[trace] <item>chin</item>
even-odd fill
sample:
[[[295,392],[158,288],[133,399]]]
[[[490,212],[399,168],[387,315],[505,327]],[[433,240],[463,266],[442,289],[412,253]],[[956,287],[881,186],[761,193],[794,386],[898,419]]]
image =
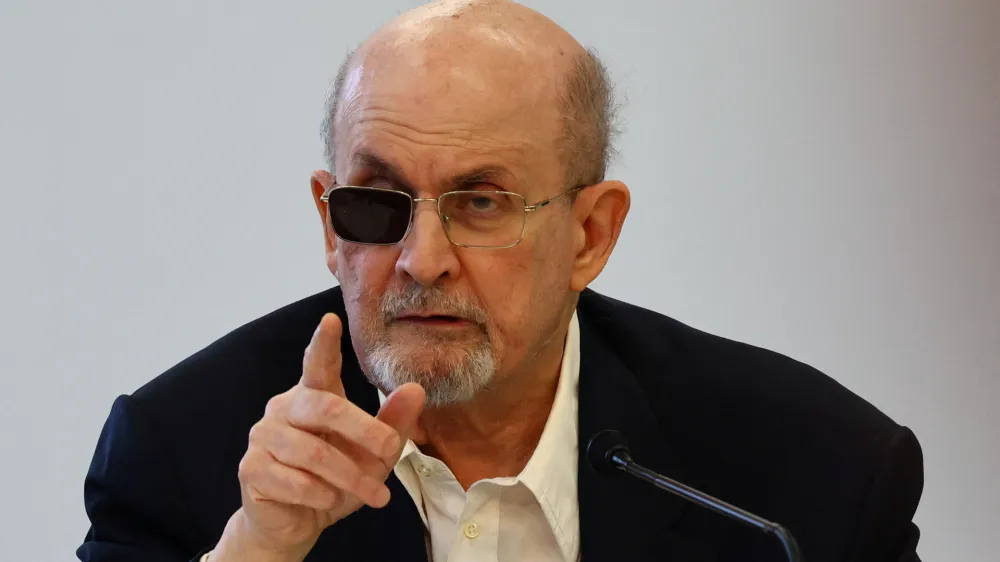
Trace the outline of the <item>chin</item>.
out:
[[[463,346],[451,346],[443,348],[408,343],[400,345],[392,345],[389,353],[397,358],[400,365],[420,379],[435,380],[448,377],[454,372],[461,369],[470,354],[468,349]]]
[[[369,353],[366,361],[372,382],[390,392],[402,384],[413,382],[420,384],[427,393],[427,405],[440,406],[458,403],[472,399],[477,394],[491,385],[496,371],[496,363],[489,345],[436,347],[430,348],[426,345],[402,344],[378,346]]]

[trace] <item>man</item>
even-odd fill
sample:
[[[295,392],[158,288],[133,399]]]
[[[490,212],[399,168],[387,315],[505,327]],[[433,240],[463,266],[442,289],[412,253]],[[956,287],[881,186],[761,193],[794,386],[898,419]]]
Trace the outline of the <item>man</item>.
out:
[[[412,11],[375,33],[349,58],[337,81],[325,123],[330,169],[313,173],[310,187],[325,230],[327,264],[341,284],[241,327],[115,404],[100,440],[84,489],[92,527],[78,554],[83,561],[587,560],[781,560],[777,540],[621,475],[600,475],[584,460],[588,438],[601,429],[624,433],[638,462],[790,528],[808,561],[914,561],[918,533],[911,521],[922,487],[921,453],[913,435],[821,373],[782,356],[700,332],[665,317],[586,290],[608,261],[631,203],[625,184],[604,180],[613,104],[602,65],[565,31],[532,10],[507,2],[435,3]]]

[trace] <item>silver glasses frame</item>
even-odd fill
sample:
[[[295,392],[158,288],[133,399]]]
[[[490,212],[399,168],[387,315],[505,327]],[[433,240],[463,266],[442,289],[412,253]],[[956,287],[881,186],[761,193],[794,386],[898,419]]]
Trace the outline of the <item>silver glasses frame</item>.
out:
[[[324,190],[319,200],[327,204],[327,213],[331,228],[338,237],[330,215],[329,198],[332,191],[345,188],[397,193],[407,197],[411,200],[409,221],[405,233],[399,241],[391,243],[369,243],[346,241],[354,244],[376,246],[392,246],[406,239],[412,229],[417,204],[423,202],[434,202],[437,209],[437,213],[448,241],[453,245],[465,248],[494,249],[507,249],[515,246],[523,240],[529,213],[540,210],[559,198],[575,193],[588,185],[581,185],[568,189],[552,197],[529,205],[525,197],[513,192],[501,190],[464,190],[452,191],[436,198],[417,198],[406,192],[387,188],[347,185],[332,185]],[[472,245],[456,243],[449,234],[447,226],[448,217],[443,212],[440,205],[440,198],[453,193],[471,193],[515,196],[524,202],[523,210],[522,227],[517,240],[510,244],[498,246],[488,245]]]

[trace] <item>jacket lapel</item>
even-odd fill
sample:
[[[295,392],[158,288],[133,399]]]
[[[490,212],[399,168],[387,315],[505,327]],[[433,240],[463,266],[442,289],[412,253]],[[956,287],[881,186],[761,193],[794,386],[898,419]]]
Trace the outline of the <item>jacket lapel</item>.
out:
[[[684,511],[690,508],[684,500],[622,473],[603,475],[596,472],[585,459],[588,440],[599,431],[612,428],[624,434],[636,462],[665,475],[682,480],[679,464],[671,454],[645,393],[635,376],[612,350],[582,307],[578,310],[581,326],[581,360],[579,390],[579,429],[578,484],[582,560],[664,560],[707,561],[715,559],[715,549],[700,541],[688,538],[672,528]]]

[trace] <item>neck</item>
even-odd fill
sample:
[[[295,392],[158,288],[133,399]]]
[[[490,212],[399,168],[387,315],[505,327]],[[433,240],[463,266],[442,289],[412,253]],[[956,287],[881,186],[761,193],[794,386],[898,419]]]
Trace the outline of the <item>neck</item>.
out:
[[[424,453],[436,457],[449,466],[458,481],[466,490],[475,482],[483,479],[518,475],[524,468],[536,448],[552,408],[560,374],[566,331],[565,326],[533,358],[530,367],[504,377],[499,384],[468,402],[442,407],[425,409],[420,419],[421,435],[415,437]]]

